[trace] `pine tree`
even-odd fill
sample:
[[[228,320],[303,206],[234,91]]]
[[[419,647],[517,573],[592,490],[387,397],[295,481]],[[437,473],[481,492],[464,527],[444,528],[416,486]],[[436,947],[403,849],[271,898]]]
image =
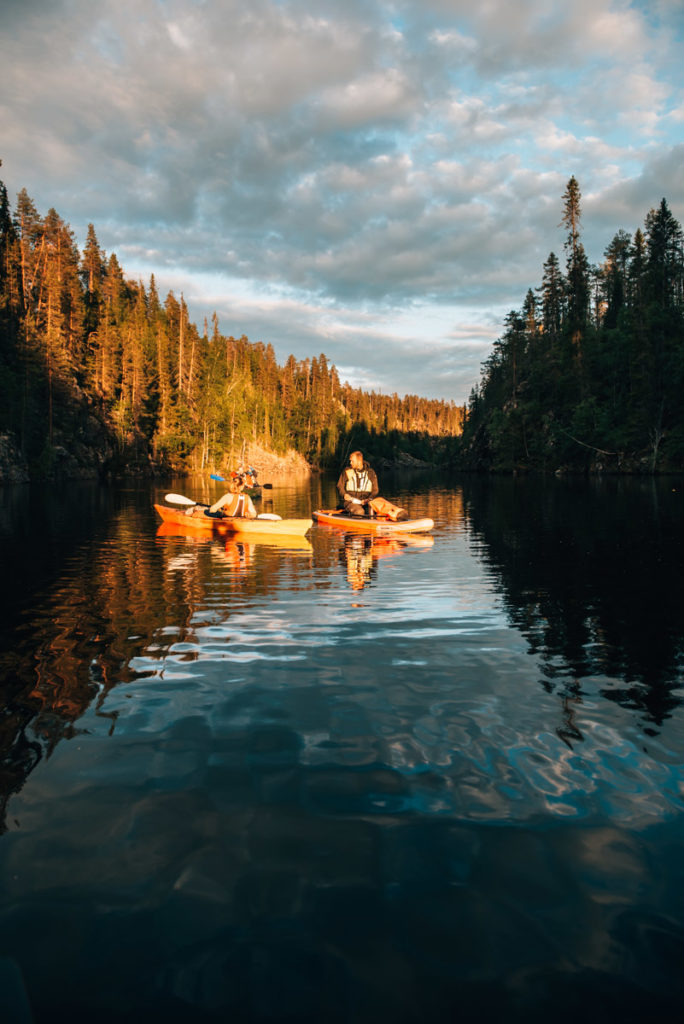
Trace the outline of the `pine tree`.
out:
[[[674,427],[684,385],[684,312],[682,288],[684,279],[684,251],[682,230],[663,199],[658,209],[649,211],[645,223],[647,246],[646,280],[647,298],[647,367],[649,382],[647,405],[648,426],[653,468],[656,466],[661,443],[668,432]]]
[[[4,183],[0,180],[0,353],[6,351],[6,357],[9,361],[15,353],[19,331],[22,301],[20,275],[19,270],[20,266],[19,243],[17,233],[11,215],[7,191]]]
[[[586,328],[589,303],[589,264],[580,237],[581,205],[581,194],[577,180],[572,176],[568,182],[563,198],[564,203],[562,223],[567,229],[568,233],[564,244],[567,254],[566,277],[568,302],[568,329],[578,357],[581,357],[581,349],[582,339]]]
[[[647,274],[650,298],[664,308],[671,308],[682,305],[684,276],[683,236],[681,227],[671,213],[664,197],[657,210],[650,210],[645,222],[648,255]]]
[[[105,258],[97,240],[94,225],[89,223],[87,233],[87,238],[81,261],[81,278],[84,284],[85,328],[87,337],[97,330],[100,321],[102,294],[102,289],[105,273]]]
[[[614,236],[611,242],[604,252],[605,261],[603,278],[604,290],[605,311],[601,321],[609,329],[616,327],[619,315],[625,301],[627,292],[627,273],[632,239],[630,234],[621,229]]]
[[[563,321],[564,283],[558,260],[555,254],[551,251],[543,268],[543,277],[541,289],[542,309],[542,325],[544,333],[549,340],[549,346],[552,348],[557,345]]]
[[[103,253],[99,245],[93,224],[89,222],[87,230],[87,238],[81,261],[81,272],[86,291],[92,295],[100,293],[104,276],[105,262]]]

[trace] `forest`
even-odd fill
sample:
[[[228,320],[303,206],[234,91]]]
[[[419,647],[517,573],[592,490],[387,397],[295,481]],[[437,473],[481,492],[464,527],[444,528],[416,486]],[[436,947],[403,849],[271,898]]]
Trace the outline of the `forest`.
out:
[[[677,472],[684,468],[684,258],[682,229],[664,200],[647,214],[643,230],[639,228],[632,234],[620,229],[606,246],[601,266],[590,265],[581,238],[581,191],[573,175],[562,198],[565,267],[552,251],[544,264],[541,287],[528,290],[520,310],[511,311],[505,319],[505,329],[482,368],[481,379],[473,389],[467,406],[459,460],[462,468],[506,472],[533,470],[551,472]]]
[[[278,455],[293,450],[317,468],[337,468],[352,444],[378,460],[417,460],[467,471],[506,472],[675,472],[684,468],[684,251],[683,232],[664,198],[632,235],[621,228],[606,246],[600,266],[590,264],[581,238],[581,187],[572,176],[561,199],[565,263],[551,251],[544,265],[541,286],[528,289],[520,310],[511,311],[465,407],[450,401],[368,392],[343,382],[324,354],[300,360],[291,355],[280,366],[271,345],[221,333],[216,313],[199,328],[191,321],[183,295],[159,296],[153,275],[147,285],[128,279],[117,258],[101,249],[92,223],[81,253],[71,230],[53,208],[42,217],[24,189],[11,210],[6,187],[0,181],[0,472],[9,452],[22,461],[31,479],[51,476],[199,471],[231,466],[249,442]]]
[[[454,402],[364,391],[343,382],[324,354],[300,360],[291,355],[279,366],[272,345],[222,334],[216,313],[199,329],[190,319],[183,296],[159,296],[153,275],[147,285],[128,279],[115,254],[105,254],[90,223],[82,253],[71,230],[53,208],[42,216],[25,190],[21,189],[13,212],[5,185],[0,181],[0,463],[9,451],[26,465],[30,479],[70,475],[203,471],[233,465],[250,441],[277,455],[294,450],[315,467],[337,467],[352,443],[376,458],[419,460],[433,464],[450,460],[465,410]]]

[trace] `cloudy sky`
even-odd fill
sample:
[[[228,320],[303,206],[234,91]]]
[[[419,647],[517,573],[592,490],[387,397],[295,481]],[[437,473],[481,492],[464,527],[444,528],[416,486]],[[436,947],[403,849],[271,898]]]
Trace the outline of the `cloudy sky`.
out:
[[[154,272],[161,293],[183,294],[197,325],[216,310],[221,332],[272,343],[279,361],[325,353],[346,381],[377,390],[465,401],[508,311],[520,308],[528,287],[538,286],[550,250],[564,261],[561,198],[570,175],[577,176],[583,196],[583,241],[594,264],[619,228],[633,232],[664,195],[677,219],[684,222],[684,0],[295,0],[2,0],[0,47],[0,174],[13,202],[25,187],[42,215],[52,206],[71,226],[82,249],[90,221],[106,254],[115,252],[127,276],[147,281]]]

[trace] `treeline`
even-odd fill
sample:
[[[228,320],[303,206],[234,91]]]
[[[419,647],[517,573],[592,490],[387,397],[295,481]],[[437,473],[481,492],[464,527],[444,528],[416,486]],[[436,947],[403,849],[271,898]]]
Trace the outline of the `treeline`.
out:
[[[581,240],[581,196],[578,182],[572,176],[563,195],[562,223],[566,230],[564,271],[553,251],[544,264],[541,287],[528,291],[521,309],[507,315],[504,333],[483,365],[480,383],[470,394],[463,434],[461,456],[464,468],[509,471],[524,469],[549,470],[666,471],[684,468],[684,255],[682,230],[664,200],[647,214],[644,227],[632,235],[621,229],[607,245],[601,266],[590,265]]]
[[[184,299],[170,292],[162,301],[153,276],[147,286],[127,279],[115,255],[102,251],[92,223],[81,254],[70,229],[53,208],[43,217],[23,189],[12,213],[5,186],[0,181],[0,432],[13,438],[34,473],[50,473],[57,453],[67,448],[87,453],[97,449],[101,468],[149,467],[201,469],[237,456],[247,440],[279,454],[293,448],[315,464],[336,464],[350,442],[376,455],[390,455],[398,449],[429,462],[446,458],[454,436],[460,432],[464,410],[452,402],[366,392],[342,382],[325,355],[297,361],[292,354],[279,366],[271,345],[221,334],[216,313],[200,330],[191,322]]]

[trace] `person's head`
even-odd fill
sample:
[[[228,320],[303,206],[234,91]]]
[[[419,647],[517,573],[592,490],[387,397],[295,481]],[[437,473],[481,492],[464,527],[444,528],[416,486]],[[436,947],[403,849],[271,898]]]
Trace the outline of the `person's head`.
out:
[[[239,475],[235,473],[232,473],[229,489],[231,493],[235,494],[239,493],[243,490],[244,486],[243,478]]]
[[[349,459],[350,466],[355,470],[359,470],[363,469],[364,461],[363,455],[361,451],[355,451],[350,454]]]

